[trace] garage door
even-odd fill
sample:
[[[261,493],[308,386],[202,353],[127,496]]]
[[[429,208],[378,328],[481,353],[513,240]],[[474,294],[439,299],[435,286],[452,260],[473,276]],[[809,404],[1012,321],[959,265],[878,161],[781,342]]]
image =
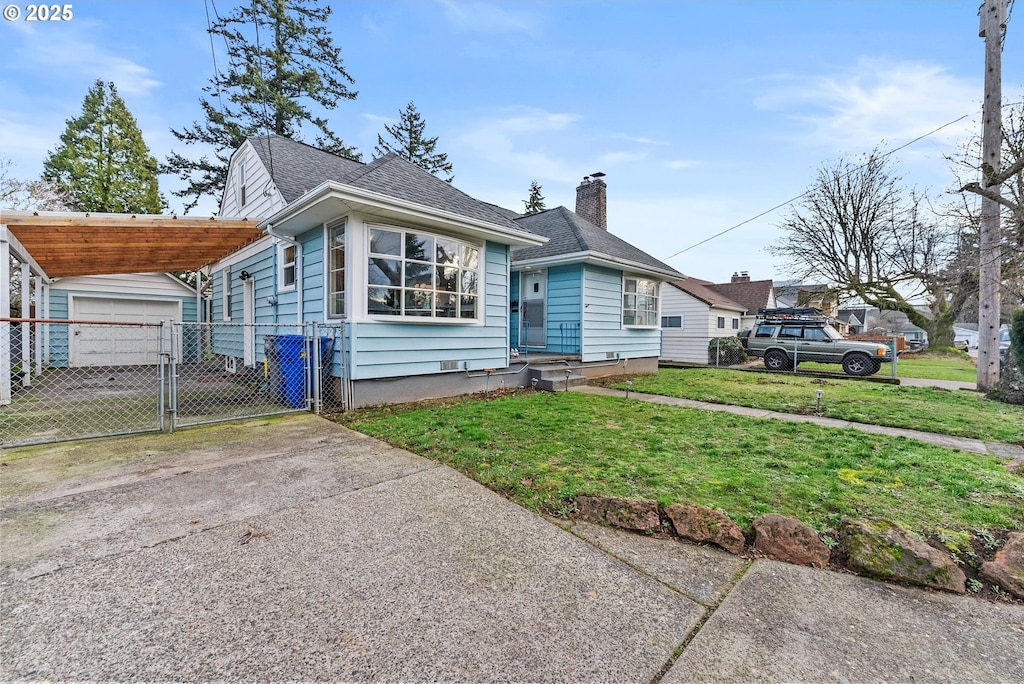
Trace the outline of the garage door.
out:
[[[94,366],[155,365],[159,360],[161,330],[156,326],[142,326],[73,324],[70,328],[69,352],[71,365],[75,367]],[[158,324],[162,321],[181,320],[181,304],[178,300],[134,299],[110,297],[73,297],[71,304],[71,316],[73,320],[119,323],[135,323]],[[164,331],[164,350],[169,350],[169,331]]]

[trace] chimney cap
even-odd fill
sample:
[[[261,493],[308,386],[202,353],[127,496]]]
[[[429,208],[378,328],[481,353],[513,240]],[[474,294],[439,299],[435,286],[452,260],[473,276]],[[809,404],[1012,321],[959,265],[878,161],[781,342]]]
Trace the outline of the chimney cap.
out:
[[[590,177],[599,179],[600,178],[604,177],[606,174],[601,171],[590,174]]]

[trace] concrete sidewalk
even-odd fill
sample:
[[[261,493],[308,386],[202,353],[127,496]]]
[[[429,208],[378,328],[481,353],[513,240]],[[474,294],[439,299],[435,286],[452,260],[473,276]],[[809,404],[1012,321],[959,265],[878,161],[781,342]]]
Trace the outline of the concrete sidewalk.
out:
[[[944,447],[980,454],[989,454],[1008,459],[1024,459],[1024,448],[1016,445],[939,434],[909,429],[889,427],[828,418],[821,416],[794,414],[739,406],[719,404],[666,396],[640,393],[630,391],[629,395],[631,399],[666,405],[721,412],[750,417],[816,424],[824,427],[859,430],[863,432],[911,439]],[[592,386],[572,387],[572,391],[609,396],[624,397],[624,391]]]
[[[855,577],[758,560],[752,563],[724,552],[594,526],[540,518],[449,469],[315,417],[303,415],[162,435],[55,445],[6,462],[0,516],[0,673],[3,679],[338,680],[588,681],[829,680],[1024,681],[1024,607],[890,586]],[[92,457],[112,464],[104,470],[88,467]],[[82,473],[68,481],[63,473],[70,464]]]

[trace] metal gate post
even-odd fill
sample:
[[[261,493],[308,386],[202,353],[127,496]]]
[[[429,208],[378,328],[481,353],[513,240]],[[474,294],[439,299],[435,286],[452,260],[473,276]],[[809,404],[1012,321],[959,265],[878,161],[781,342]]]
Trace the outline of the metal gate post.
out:
[[[165,364],[164,335],[164,330],[167,329],[170,337],[170,329],[167,325],[167,321],[161,320],[159,332],[158,353],[159,395],[158,405],[159,419],[159,428],[162,433],[165,429],[165,376],[166,368]]]
[[[312,387],[312,412],[318,415],[321,413],[322,374],[321,361],[322,356],[321,341],[318,322],[312,321],[311,326],[313,341],[311,346],[313,350],[311,381]]]
[[[177,419],[177,365],[178,361],[177,356],[174,352],[177,347],[181,333],[180,326],[183,324],[175,324],[172,320],[171,325],[171,348],[169,351],[170,365],[169,382],[169,411],[170,417],[169,426],[169,430],[172,434],[175,430]]]

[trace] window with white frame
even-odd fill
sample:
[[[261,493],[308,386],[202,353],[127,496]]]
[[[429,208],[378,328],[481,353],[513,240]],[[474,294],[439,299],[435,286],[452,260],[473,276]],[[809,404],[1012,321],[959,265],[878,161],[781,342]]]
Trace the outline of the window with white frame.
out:
[[[738,318],[732,318],[731,321],[731,325],[733,330],[738,330],[740,326],[740,319]]]
[[[222,316],[222,320],[227,321],[231,320],[232,299],[231,286],[231,272],[230,268],[226,268],[221,271],[222,279],[222,303],[223,309]]]
[[[238,173],[238,202],[239,210],[246,205],[247,197],[245,163],[245,158],[239,160]]]
[[[328,294],[328,316],[338,318],[346,316],[345,299],[345,283],[346,233],[346,221],[342,219],[327,226],[328,254],[327,290]]]
[[[717,328],[720,329],[725,329],[726,325],[725,324],[725,317],[723,316],[718,316],[717,319]]]
[[[440,319],[477,319],[479,307],[479,289],[480,247],[460,240],[412,229],[371,226],[368,261],[367,314],[373,316],[397,316]]]
[[[294,288],[296,283],[296,247],[293,245],[286,244],[278,246],[278,276],[279,290],[289,290]]]
[[[683,329],[683,315],[676,315],[674,316],[661,316],[661,328],[668,328]]]
[[[634,327],[656,327],[658,323],[658,311],[657,282],[649,279],[626,277],[623,284],[623,326]]]

